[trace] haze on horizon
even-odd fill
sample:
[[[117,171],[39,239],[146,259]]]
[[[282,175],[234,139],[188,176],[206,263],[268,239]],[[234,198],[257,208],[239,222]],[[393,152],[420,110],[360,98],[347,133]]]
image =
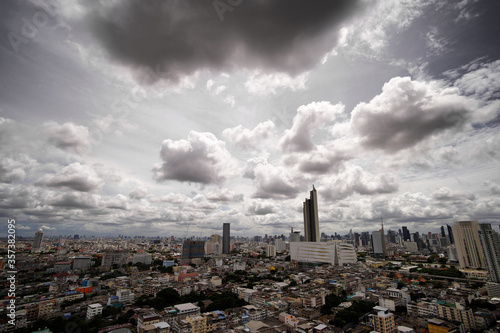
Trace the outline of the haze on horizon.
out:
[[[440,226],[466,219],[500,225],[500,55],[498,14],[500,4],[494,0],[449,2],[435,0],[395,1],[318,1],[313,4],[296,0],[252,1],[121,1],[104,2],[40,0],[12,1],[0,2],[0,217],[17,219],[18,236],[32,236],[40,227],[47,234],[179,236],[221,234],[223,222],[231,222],[231,235],[287,234],[291,228],[303,230],[302,204],[313,185],[317,188],[320,231],[327,234],[378,230],[382,216],[385,230],[398,230],[404,224],[412,231],[437,231]]]

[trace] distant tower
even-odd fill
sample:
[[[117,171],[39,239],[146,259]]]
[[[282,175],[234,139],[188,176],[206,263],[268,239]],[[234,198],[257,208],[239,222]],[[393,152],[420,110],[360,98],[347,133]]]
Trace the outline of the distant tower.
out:
[[[445,238],[446,236],[444,228],[444,226],[441,226],[440,231],[441,229],[441,237]]]
[[[485,258],[483,253],[479,236],[479,225],[477,221],[456,221],[453,226],[453,234],[456,241],[455,243],[459,262],[461,268],[486,268]]]
[[[406,226],[402,226],[402,230],[403,238],[404,241],[411,241],[410,233],[407,227]]]
[[[223,253],[228,254],[230,253],[230,223],[224,223],[223,226]]]
[[[313,184],[313,189],[310,193],[310,199],[305,199],[305,202],[303,204],[304,225],[305,241],[308,242],[319,242],[320,240],[319,224],[317,202],[317,193],[315,188]]]
[[[453,234],[452,227],[447,224],[448,235],[449,237],[450,244],[454,244],[454,239]]]
[[[40,251],[42,244],[43,234],[43,230],[40,228],[35,234],[33,243],[32,247],[32,251],[35,252]]]

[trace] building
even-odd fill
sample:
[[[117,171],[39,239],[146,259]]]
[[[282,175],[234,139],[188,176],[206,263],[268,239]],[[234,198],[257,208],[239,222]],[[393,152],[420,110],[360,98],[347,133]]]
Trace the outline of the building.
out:
[[[428,332],[431,333],[450,333],[461,332],[460,327],[457,326],[443,320],[437,318],[433,318],[428,320]]]
[[[269,257],[276,257],[276,247],[275,245],[267,244],[266,249],[266,255]]]
[[[377,314],[371,316],[371,320],[375,331],[382,333],[396,333],[396,328],[394,318],[394,314],[389,312],[389,309],[383,307],[377,306],[373,309],[378,310]]]
[[[222,238],[223,243],[222,252],[225,254],[229,254],[230,252],[230,223],[224,223],[223,226],[223,240]]]
[[[453,226],[453,234],[457,251],[458,259],[461,268],[471,268],[475,269],[479,268],[486,269],[486,264],[479,237],[479,225],[477,221],[456,221]]]
[[[291,231],[290,235],[289,233],[290,243],[293,242],[300,242],[300,231],[293,231],[293,229],[292,227]]]
[[[128,289],[120,289],[116,292],[116,296],[118,296],[119,300],[120,303],[133,302],[135,298],[135,294]]]
[[[72,268],[73,270],[82,269],[86,269],[90,267],[91,265],[91,257],[85,256],[78,256],[76,257],[75,257],[72,264]]]
[[[206,333],[207,331],[207,319],[205,316],[197,315],[199,316],[194,316],[188,317],[185,319],[191,326],[191,332],[194,333]]]
[[[101,304],[97,303],[93,303],[95,304],[89,304],[87,310],[86,319],[89,320],[94,316],[102,314],[102,312],[103,308]]]
[[[116,265],[119,267],[123,265],[127,264],[128,260],[129,254],[128,250],[109,250],[104,253],[104,254],[102,258],[102,266],[110,268],[114,265]]]
[[[281,239],[276,239],[275,242],[276,250],[277,252],[281,252],[286,250],[286,243]]]
[[[188,317],[199,316],[200,314],[200,307],[197,306],[191,303],[182,303],[184,304],[179,304],[174,306],[175,309],[177,314],[176,315],[176,320],[182,320],[187,318]]]
[[[139,254],[134,254],[132,264],[141,263],[147,265],[151,265],[152,261],[152,254],[150,253],[137,253]]]
[[[382,258],[386,256],[385,237],[383,229],[380,229],[382,230],[372,232],[372,239],[371,239],[373,254],[376,257],[382,257]]]
[[[290,243],[290,253],[292,261],[308,263],[325,263],[333,265],[337,265],[352,264],[357,262],[356,253],[352,244],[339,241],[332,242],[294,242]]]
[[[183,242],[182,253],[182,259],[187,259],[204,258],[204,241],[191,240],[187,240]]]
[[[479,224],[480,229],[479,234],[480,241],[485,259],[488,269],[489,277],[489,281],[499,283],[500,281],[500,237],[497,232],[492,229],[491,224]]]
[[[217,234],[212,234],[210,237],[209,241],[215,243],[219,243],[220,245],[221,241],[221,236]]]
[[[40,228],[35,234],[33,243],[32,248],[32,250],[33,252],[37,252],[41,251],[42,247],[43,234],[43,230]]]
[[[308,199],[306,198],[303,204],[304,228],[305,242],[320,242],[319,221],[318,215],[317,198],[317,193],[315,188],[313,184],[313,189],[310,193],[310,198]]]
[[[411,241],[411,239],[409,230],[406,226],[402,226],[402,232],[403,240],[406,241]]]

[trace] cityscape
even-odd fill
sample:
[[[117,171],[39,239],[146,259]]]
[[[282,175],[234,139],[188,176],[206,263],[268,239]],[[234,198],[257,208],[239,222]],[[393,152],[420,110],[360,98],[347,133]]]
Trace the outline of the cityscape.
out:
[[[2,283],[8,287],[4,291],[2,332],[58,332],[62,330],[74,332],[314,332],[496,332],[500,325],[498,320],[500,299],[500,236],[489,223],[474,221],[456,221],[451,225],[441,226],[439,233],[412,232],[406,225],[397,230],[384,230],[382,217],[379,231],[330,235],[322,233],[318,213],[317,190],[313,187],[303,204],[303,231],[291,229],[288,235],[231,236],[231,223],[222,223],[220,234],[213,234],[208,237],[167,237],[121,236],[112,238],[69,236],[45,237],[41,228],[30,238],[19,237],[16,241],[15,261],[6,256],[0,261],[3,270]],[[10,248],[8,239],[2,248]]]
[[[238,332],[369,333],[500,332],[500,32],[498,0],[314,0],[157,0],[151,1],[5,0],[0,2],[0,282],[0,333],[195,333]]]

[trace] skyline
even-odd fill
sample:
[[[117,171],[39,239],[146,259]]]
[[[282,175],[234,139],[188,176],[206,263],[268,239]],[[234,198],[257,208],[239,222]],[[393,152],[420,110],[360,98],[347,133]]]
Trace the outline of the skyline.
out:
[[[228,7],[216,7],[217,2],[125,2],[99,4],[76,0],[67,2],[35,0],[23,2],[7,1],[0,3],[0,73],[0,216],[17,220],[17,235],[32,236],[41,227],[45,234],[128,235],[209,235],[222,232],[222,223],[231,223],[231,235],[287,234],[292,226],[304,236],[302,204],[312,184],[317,188],[320,231],[328,234],[379,230],[381,216],[386,230],[407,226],[411,232],[423,230],[438,232],[441,226],[469,220],[500,226],[500,89],[500,47],[496,39],[500,30],[496,17],[500,4],[493,0],[444,3],[437,1],[319,1],[315,6],[299,1],[242,2]]]

